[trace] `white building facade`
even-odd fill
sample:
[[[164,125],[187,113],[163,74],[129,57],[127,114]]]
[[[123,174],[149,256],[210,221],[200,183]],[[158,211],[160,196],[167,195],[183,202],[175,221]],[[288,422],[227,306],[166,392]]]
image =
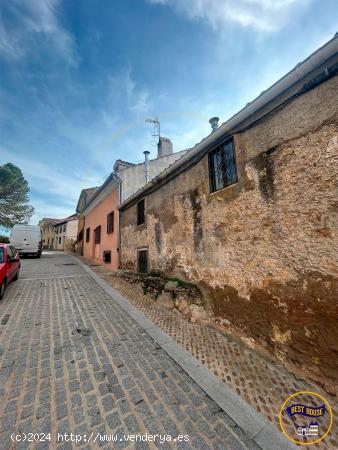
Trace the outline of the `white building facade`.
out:
[[[157,147],[157,157],[148,161],[137,164],[134,164],[120,160],[117,160],[114,166],[114,173],[118,176],[121,181],[121,186],[120,201],[121,203],[136,192],[177,160],[186,154],[190,150],[185,150],[174,153],[171,141],[168,138],[160,137]]]
[[[73,215],[61,221],[54,225],[55,235],[54,246],[52,247],[56,250],[72,250],[72,245],[76,242],[78,229],[78,215]]]

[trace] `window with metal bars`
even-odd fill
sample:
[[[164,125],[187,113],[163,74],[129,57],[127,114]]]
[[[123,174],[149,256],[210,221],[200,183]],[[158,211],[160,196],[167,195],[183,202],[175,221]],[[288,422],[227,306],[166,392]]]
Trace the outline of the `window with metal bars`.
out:
[[[108,214],[107,215],[107,234],[109,234],[113,233],[114,229],[114,211],[113,211]]]
[[[233,137],[221,144],[209,153],[209,166],[210,184],[211,192],[217,191],[233,184],[237,182],[237,176],[236,159],[234,142]]]
[[[137,262],[138,264],[138,272],[145,273],[149,272],[148,271],[148,249],[139,249],[138,252],[137,256],[138,256]]]
[[[137,204],[137,224],[138,226],[144,224],[145,222],[145,199],[141,199]]]
[[[97,226],[94,230],[94,240],[95,244],[100,244],[101,240],[101,225]]]
[[[89,242],[90,240],[90,230],[89,226],[86,230],[86,242]]]

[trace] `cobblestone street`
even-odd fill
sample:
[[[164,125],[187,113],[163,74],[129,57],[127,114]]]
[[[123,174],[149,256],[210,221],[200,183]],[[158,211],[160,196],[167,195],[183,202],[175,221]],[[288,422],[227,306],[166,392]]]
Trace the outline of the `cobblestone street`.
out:
[[[338,410],[337,398],[330,395],[319,386],[308,382],[287,370],[282,364],[263,355],[247,346],[239,339],[223,333],[212,327],[190,322],[176,311],[163,308],[148,294],[144,294],[141,287],[130,283],[99,265],[95,264],[89,259],[81,258],[84,263],[92,267],[94,271],[132,303],[180,345],[193,355],[222,381],[227,386],[256,410],[259,415],[264,416],[279,431],[279,410],[282,403],[290,394],[301,391],[314,391],[328,399],[335,415]],[[307,447],[310,448],[319,448],[323,450],[338,449],[338,427],[334,426],[325,440]]]
[[[59,253],[44,253],[41,259],[24,259],[19,280],[10,285],[0,306],[0,396],[0,449],[55,448],[171,448],[254,449],[259,447],[231,420],[139,325],[111,299],[109,295],[69,256]],[[124,440],[123,434],[151,434],[170,435],[173,439],[180,435],[187,435],[189,440],[170,442],[129,442]],[[50,432],[51,442],[12,442],[11,434],[37,433],[35,440]],[[61,434],[74,433],[82,437],[79,443],[62,442]],[[107,433],[118,435],[118,441],[113,444],[99,441]]]

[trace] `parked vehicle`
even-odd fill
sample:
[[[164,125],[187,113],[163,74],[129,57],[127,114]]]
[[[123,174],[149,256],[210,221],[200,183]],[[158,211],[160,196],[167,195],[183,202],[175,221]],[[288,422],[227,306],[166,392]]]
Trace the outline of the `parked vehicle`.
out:
[[[18,251],[20,255],[34,255],[39,258],[40,258],[42,251],[42,238],[41,231],[39,226],[31,225],[14,225],[11,232],[10,237],[10,244]]]
[[[8,244],[0,243],[0,300],[2,299],[6,288],[11,281],[18,279],[20,267],[20,259],[19,254],[15,248]]]

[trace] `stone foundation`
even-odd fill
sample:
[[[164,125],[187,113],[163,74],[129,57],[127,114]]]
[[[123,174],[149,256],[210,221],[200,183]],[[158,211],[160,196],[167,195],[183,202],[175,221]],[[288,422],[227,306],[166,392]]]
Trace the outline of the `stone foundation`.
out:
[[[144,295],[149,295],[156,303],[165,308],[170,309],[175,309],[184,315],[184,317],[192,322],[198,322],[202,323],[210,321],[213,316],[211,308],[207,304],[200,291],[196,285],[179,280],[175,280],[159,275],[153,275],[141,274],[133,272],[124,271],[115,273],[115,275],[120,277],[132,284],[139,286],[142,290]]]
[[[337,395],[338,353],[338,332],[337,321],[338,299],[338,280],[334,277],[317,273],[311,273],[296,280],[285,284],[272,281],[266,282],[265,287],[261,289],[253,289],[249,299],[240,297],[235,289],[230,286],[215,289],[202,283],[202,289],[208,297],[216,320],[227,333],[231,332],[238,336],[252,348],[257,348],[272,354],[290,370],[308,379],[314,380],[321,385],[332,395]]]

